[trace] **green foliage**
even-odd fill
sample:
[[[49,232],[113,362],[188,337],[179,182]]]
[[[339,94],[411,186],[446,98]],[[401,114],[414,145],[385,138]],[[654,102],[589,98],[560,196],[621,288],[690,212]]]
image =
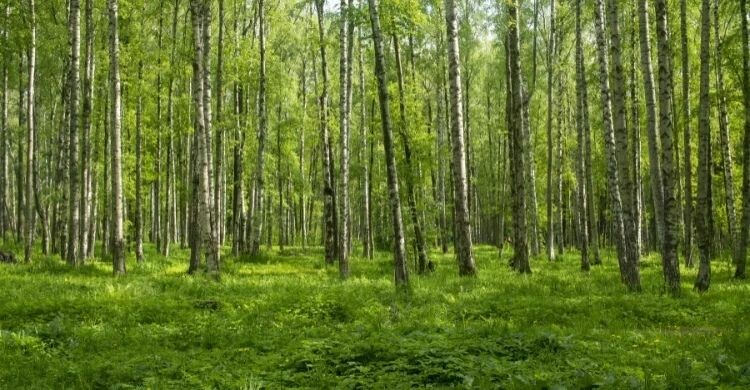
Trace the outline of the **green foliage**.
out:
[[[620,285],[612,256],[589,274],[579,273],[577,254],[565,253],[557,263],[538,263],[532,276],[519,276],[508,270],[493,248],[480,246],[476,251],[481,276],[475,280],[457,278],[452,255],[432,254],[439,267],[430,277],[414,277],[411,292],[393,290],[389,255],[379,252],[374,261],[354,258],[352,279],[341,282],[335,269],[324,267],[320,249],[287,248],[283,253],[273,250],[258,258],[226,258],[221,282],[185,275],[187,252],[179,251],[167,260],[147,244],[145,264],[131,266],[129,276],[112,279],[109,264],[100,260],[72,270],[55,258],[38,257],[34,264],[0,266],[0,361],[0,388],[371,388],[436,387],[534,389],[539,388],[738,388],[750,385],[750,335],[746,327],[748,284],[730,281],[725,264],[718,264],[710,294],[698,295],[688,291],[678,300],[662,295],[658,258],[643,259],[644,294],[626,294]],[[687,270],[683,280],[691,280],[694,270]]]

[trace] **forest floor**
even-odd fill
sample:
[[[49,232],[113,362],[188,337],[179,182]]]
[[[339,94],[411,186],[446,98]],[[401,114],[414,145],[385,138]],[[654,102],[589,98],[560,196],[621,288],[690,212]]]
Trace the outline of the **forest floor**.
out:
[[[175,250],[171,259],[162,258],[147,244],[146,263],[138,265],[129,257],[129,275],[113,279],[110,262],[97,261],[73,270],[56,258],[39,257],[30,265],[0,265],[0,389],[43,388],[407,388],[411,386],[497,388],[640,388],[750,387],[750,283],[733,281],[727,260],[716,260],[710,292],[700,295],[690,289],[696,269],[683,269],[683,296],[675,299],[663,294],[659,256],[645,256],[642,266],[644,293],[625,294],[612,255],[588,274],[580,273],[577,254],[567,253],[554,263],[539,259],[532,262],[533,275],[519,276],[506,267],[508,253],[500,260],[494,247],[476,247],[479,278],[458,278],[452,255],[432,254],[438,265],[435,275],[423,277],[411,275],[411,292],[395,291],[389,253],[378,253],[374,261],[353,258],[351,279],[341,282],[336,266],[324,267],[321,250],[288,249],[280,253],[277,248],[260,258],[225,258],[220,283],[203,276],[186,276],[188,251]]]

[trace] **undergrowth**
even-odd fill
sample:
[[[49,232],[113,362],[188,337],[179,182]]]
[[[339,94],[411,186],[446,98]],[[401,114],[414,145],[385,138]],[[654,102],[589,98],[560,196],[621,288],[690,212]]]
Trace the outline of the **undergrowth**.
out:
[[[109,262],[100,259],[73,270],[57,258],[38,255],[30,265],[0,265],[0,388],[241,388],[384,388],[435,387],[532,389],[541,388],[750,388],[750,289],[747,283],[732,280],[728,263],[715,263],[711,289],[703,296],[690,291],[695,269],[683,269],[683,296],[674,299],[663,293],[658,256],[645,256],[642,267],[644,293],[626,294],[611,254],[588,274],[580,273],[577,253],[566,253],[553,263],[539,259],[532,261],[533,274],[524,276],[513,273],[492,247],[476,247],[479,277],[459,279],[453,255],[431,254],[438,267],[432,276],[411,276],[411,290],[398,292],[393,286],[390,254],[380,253],[371,261],[354,256],[351,279],[340,281],[336,267],[325,267],[320,249],[286,248],[281,254],[276,248],[257,258],[224,258],[221,280],[186,275],[188,253],[178,249],[167,259],[146,245],[146,262],[137,265],[130,257],[128,276],[113,278]]]

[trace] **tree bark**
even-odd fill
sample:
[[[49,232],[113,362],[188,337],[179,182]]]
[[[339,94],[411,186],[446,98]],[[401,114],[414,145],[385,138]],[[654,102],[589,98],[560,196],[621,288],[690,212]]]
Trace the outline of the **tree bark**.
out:
[[[382,125],[388,188],[391,213],[391,221],[393,225],[393,239],[395,282],[397,287],[407,287],[409,282],[406,259],[405,242],[400,199],[399,192],[398,175],[396,167],[390,110],[390,98],[388,90],[388,83],[384,57],[383,42],[378,11],[378,0],[368,0],[370,21],[372,26],[375,60],[375,74],[378,85],[378,93]]]
[[[649,13],[647,4],[649,0],[638,0],[639,35],[641,66],[646,106],[647,124],[647,138],[649,162],[649,170],[652,200],[654,212],[656,241],[657,245],[661,247],[664,228],[664,200],[659,153],[656,105],[656,97],[651,57]]]
[[[682,54],[681,52],[682,95],[683,133],[683,167],[684,177],[683,181],[684,189],[684,223],[685,235],[683,244],[684,248],[685,264],[689,267],[693,266],[692,254],[693,236],[693,205],[691,144],[690,140],[691,136],[691,123],[692,119],[690,101],[690,69],[688,50],[687,11],[686,0],[680,0],[680,18],[681,40]],[[742,3],[747,0],[741,0]]]
[[[718,0],[714,0],[713,12],[714,16],[715,67],[716,77],[716,88],[718,107],[718,119],[724,183],[725,195],[725,207],[728,225],[728,234],[733,254],[736,250],[736,240],[739,234],[735,209],[734,178],[732,166],[731,145],[729,138],[729,126],[723,68],[722,45],[720,34],[719,21],[719,4]]]
[[[746,269],[748,238],[750,234],[750,61],[748,37],[747,6],[747,0],[740,0],[742,68],[743,96],[744,125],[743,152],[743,175],[742,179],[743,191],[743,206],[740,237],[735,258],[736,267],[735,272],[735,278],[742,279],[746,278]]]
[[[470,219],[470,212],[468,202],[468,193],[466,149],[463,119],[461,111],[462,103],[458,34],[458,26],[456,14],[456,6],[454,0],[445,0],[448,55],[448,68],[450,92],[450,112],[451,124],[454,197],[455,229],[456,233],[455,240],[456,253],[459,267],[459,276],[472,276],[476,274],[476,269],[472,246],[472,235]]]
[[[329,111],[328,92],[329,86],[327,64],[325,52],[325,37],[323,17],[324,17],[323,0],[315,0],[317,15],[321,61],[322,90],[319,98],[320,114],[320,128],[322,140],[321,146],[322,150],[323,187],[324,211],[323,227],[325,250],[325,258],[326,264],[333,264],[337,256],[337,249],[336,217],[335,212],[336,202],[334,188],[333,165],[331,150],[331,145],[330,134],[328,126],[328,109]]]
[[[342,279],[347,279],[350,273],[349,266],[349,231],[350,208],[349,179],[349,163],[350,156],[349,145],[350,141],[351,85],[351,45],[350,26],[352,22],[347,0],[340,0],[341,15],[340,32],[340,48],[339,77],[340,83],[339,116],[341,157],[340,164],[341,179],[340,184],[340,210],[341,220],[338,239],[339,243],[338,253],[339,263],[339,274]]]
[[[554,213],[555,205],[552,193],[553,187],[552,183],[553,171],[553,92],[554,67],[553,62],[554,60],[556,35],[555,34],[555,0],[550,0],[550,32],[547,50],[547,185],[546,192],[547,214],[547,252],[548,260],[555,261],[555,244]]]
[[[28,87],[27,114],[27,153],[26,176],[26,200],[27,198],[25,213],[26,217],[25,234],[24,261],[28,263],[31,259],[31,254],[33,242],[33,223],[31,222],[33,218],[33,203],[28,200],[32,199],[34,190],[33,170],[35,154],[34,146],[35,132],[35,86],[36,64],[36,9],[34,0],[29,0],[31,25],[31,30],[29,48],[29,55],[28,72],[29,76]],[[22,191],[19,187],[17,191]]]
[[[125,260],[123,206],[122,161],[121,126],[122,126],[121,87],[119,68],[119,42],[118,19],[118,0],[108,0],[109,30],[110,83],[111,105],[110,109],[111,141],[111,165],[112,219],[111,232],[113,263],[113,271],[115,275],[122,275],[126,273]]]
[[[135,152],[136,156],[135,177],[135,240],[135,249],[136,259],[138,263],[143,263],[143,233],[142,188],[142,105],[142,93],[141,89],[142,81],[142,70],[143,64],[141,60],[138,66],[137,93],[138,95],[136,105],[136,139]]]
[[[526,204],[524,170],[525,148],[526,144],[522,125],[523,115],[523,100],[521,68],[519,27],[520,23],[518,4],[518,0],[512,0],[508,3],[508,23],[509,27],[508,50],[511,97],[510,128],[509,139],[512,156],[510,173],[511,172],[513,207],[514,237],[513,241],[514,247],[514,257],[511,263],[514,269],[520,273],[531,273],[531,269],[529,264],[526,226]]]
[[[589,124],[588,119],[588,108],[583,99],[585,86],[584,71],[584,57],[581,33],[581,0],[576,0],[575,10],[576,80],[577,136],[577,159],[576,170],[578,186],[578,200],[580,220],[579,227],[579,244],[581,255],[581,271],[590,271],[588,228],[588,216],[586,170],[586,161],[585,157],[586,149],[586,135],[588,131]]]
[[[90,239],[90,223],[92,210],[90,206],[93,202],[93,183],[95,179],[91,165],[91,117],[93,110],[93,94],[95,70],[94,57],[94,35],[93,12],[93,0],[87,0],[85,4],[85,30],[86,34],[85,49],[85,59],[83,85],[82,117],[81,162],[81,174],[82,182],[81,191],[80,214],[79,218],[80,222],[78,250],[80,259],[88,258],[94,243]]]
[[[698,241],[699,257],[699,270],[694,286],[697,291],[704,292],[709,288],[711,272],[711,252],[713,228],[711,174],[711,146],[709,81],[710,67],[709,59],[710,47],[710,0],[701,0],[700,73],[698,151],[698,166],[697,173],[698,183],[697,194],[696,233]]]
[[[600,91],[603,119],[604,135],[607,164],[607,173],[613,212],[614,235],[613,240],[616,245],[618,261],[622,280],[630,291],[640,291],[640,280],[637,266],[631,266],[626,243],[626,219],[624,215],[620,186],[620,171],[618,167],[617,150],[618,145],[615,139],[615,133],[612,120],[612,102],[610,98],[609,67],[609,57],[607,51],[604,23],[604,0],[596,0],[595,9],[595,19],[597,54],[599,66]]]
[[[675,154],[673,150],[675,142],[672,119],[672,82],[671,51],[668,32],[667,9],[666,0],[656,0],[656,26],[658,53],[659,81],[659,106],[662,173],[664,201],[664,226],[662,244],[662,255],[663,271],[667,290],[673,295],[680,295],[680,281],[679,262],[677,252],[679,233],[679,214],[677,196],[679,178],[674,169]]]
[[[68,79],[69,99],[69,133],[68,156],[69,181],[68,206],[67,246],[66,255],[68,264],[72,266],[79,266],[79,255],[77,242],[79,237],[79,219],[80,213],[79,194],[80,175],[78,164],[79,157],[78,140],[78,104],[80,92],[80,8],[78,0],[70,0],[69,15],[69,39],[71,51],[69,59],[70,63]],[[30,199],[27,195],[27,203],[31,204]]]

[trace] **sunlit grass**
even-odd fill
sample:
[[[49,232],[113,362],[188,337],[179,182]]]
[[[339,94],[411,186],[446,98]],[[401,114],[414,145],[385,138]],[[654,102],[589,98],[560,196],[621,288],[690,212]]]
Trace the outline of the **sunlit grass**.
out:
[[[554,263],[541,258],[532,260],[533,275],[516,275],[507,266],[508,250],[500,260],[494,247],[477,247],[478,278],[459,278],[452,254],[431,253],[439,267],[431,276],[411,275],[411,290],[398,292],[393,286],[391,255],[378,252],[374,261],[360,258],[361,248],[354,248],[351,279],[341,281],[336,267],[325,267],[321,249],[273,248],[257,258],[224,258],[220,282],[202,275],[186,276],[188,252],[173,247],[173,256],[164,259],[148,244],[144,265],[129,258],[127,277],[113,278],[109,261],[96,261],[73,270],[57,259],[38,257],[31,265],[1,265],[0,275],[0,388],[81,388],[140,387],[150,388],[407,387],[421,385],[490,388],[537,388],[559,384],[572,388],[599,386],[620,388],[727,387],[750,386],[750,288],[747,282],[732,281],[729,262],[716,260],[710,292],[700,295],[691,290],[696,269],[683,269],[683,295],[675,299],[663,293],[659,256],[645,256],[642,264],[643,294],[625,294],[611,253],[605,253],[605,264],[581,274],[576,252],[566,252]]]

